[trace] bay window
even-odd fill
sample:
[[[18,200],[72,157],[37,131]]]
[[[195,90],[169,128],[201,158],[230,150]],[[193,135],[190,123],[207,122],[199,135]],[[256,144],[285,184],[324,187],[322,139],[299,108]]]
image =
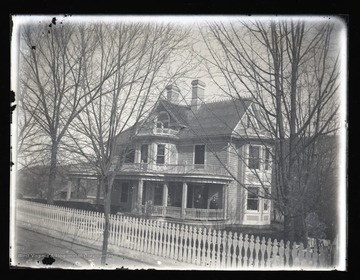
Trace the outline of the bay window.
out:
[[[157,154],[156,163],[159,164],[165,164],[165,145],[163,144],[158,144],[157,147]]]
[[[261,212],[269,212],[270,208],[270,187],[255,186],[251,186],[247,188],[246,210]]]
[[[247,210],[259,211],[259,188],[257,187],[249,187],[247,193]]]
[[[248,167],[249,169],[260,170],[270,170],[271,168],[271,159],[272,161],[271,154],[271,149],[266,146],[262,145],[250,145],[249,148]]]
[[[147,144],[143,144],[142,146],[141,144],[140,157],[140,162],[143,163],[148,163],[148,151],[149,145]]]
[[[260,169],[260,146],[250,145],[249,148],[249,160],[248,165],[250,169]]]

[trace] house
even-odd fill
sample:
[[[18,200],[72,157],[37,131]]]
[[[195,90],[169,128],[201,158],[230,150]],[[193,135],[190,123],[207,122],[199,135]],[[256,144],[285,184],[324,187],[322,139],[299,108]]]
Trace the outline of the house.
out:
[[[147,118],[119,135],[117,140],[120,153],[123,159],[114,181],[112,197],[112,206],[118,206],[123,212],[142,213],[150,208],[151,216],[182,223],[212,225],[219,227],[245,225],[265,226],[270,224],[271,202],[266,197],[271,191],[271,142],[264,129],[262,129],[258,121],[261,116],[259,109],[251,99],[225,100],[207,103],[203,103],[205,95],[205,83],[196,79],[192,83],[192,99],[189,105],[179,104],[180,90],[173,84],[166,88],[168,96],[159,100]]]

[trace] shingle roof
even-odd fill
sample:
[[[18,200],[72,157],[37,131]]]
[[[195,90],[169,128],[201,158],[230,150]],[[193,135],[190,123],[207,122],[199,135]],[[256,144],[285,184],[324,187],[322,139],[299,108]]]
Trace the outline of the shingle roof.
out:
[[[253,102],[249,99],[235,100],[231,99],[229,100],[221,101],[204,104],[202,104],[198,110],[189,114],[188,126],[182,130],[179,135],[180,138],[208,136],[223,135],[230,135],[251,103]]]
[[[192,111],[190,106],[178,105],[165,100],[160,100],[160,102],[173,117],[181,124],[185,126],[178,134],[178,138],[189,138],[222,135],[229,135],[231,134],[245,112],[252,102],[252,100],[246,99],[237,100],[229,99],[231,100],[220,101],[202,104],[197,111]],[[135,127],[134,126],[118,134],[118,144],[122,144],[129,143],[136,132]]]
[[[166,100],[160,100],[160,102],[169,112],[180,124],[187,125],[188,117],[187,117],[191,111],[190,106],[180,105],[172,103]]]
[[[136,132],[136,126],[132,126],[132,127],[126,129],[120,133],[116,136],[117,138],[117,145],[122,145],[130,143],[132,140],[132,139]]]

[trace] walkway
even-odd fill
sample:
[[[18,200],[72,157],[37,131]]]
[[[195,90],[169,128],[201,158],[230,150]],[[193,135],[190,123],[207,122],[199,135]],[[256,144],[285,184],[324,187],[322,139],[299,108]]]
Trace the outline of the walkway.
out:
[[[146,263],[128,257],[108,254],[106,267],[101,267],[100,263],[101,257],[101,251],[88,247],[64,241],[45,235],[20,227],[18,226],[15,239],[16,243],[15,253],[14,255],[16,259],[12,262],[13,266],[44,268],[58,268],[81,269],[113,269],[117,268],[132,269],[163,269],[159,263]]]

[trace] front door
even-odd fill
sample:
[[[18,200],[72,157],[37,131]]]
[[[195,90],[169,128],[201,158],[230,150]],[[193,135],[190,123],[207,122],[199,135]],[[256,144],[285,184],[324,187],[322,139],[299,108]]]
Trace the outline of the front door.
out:
[[[116,211],[122,212],[126,212],[130,211],[131,203],[131,190],[130,183],[131,182],[127,181],[114,180],[112,191],[111,202],[112,206],[118,210]]]

